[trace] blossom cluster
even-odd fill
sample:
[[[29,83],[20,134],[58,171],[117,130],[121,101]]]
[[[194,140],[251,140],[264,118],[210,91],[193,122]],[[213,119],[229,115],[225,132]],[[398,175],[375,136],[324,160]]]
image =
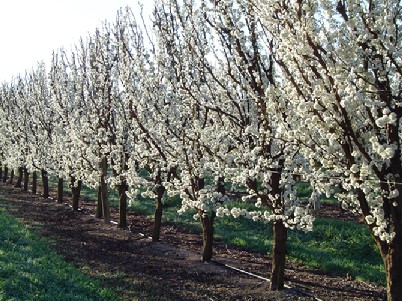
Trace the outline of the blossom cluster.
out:
[[[401,63],[402,47],[400,34],[401,14],[399,1],[308,1],[297,1],[255,0],[254,4],[259,6],[258,14],[272,37],[276,63],[281,71],[282,85],[276,90],[271,87],[267,92],[267,97],[274,100],[271,104],[287,130],[285,139],[300,142],[301,152],[311,168],[310,176],[317,190],[331,195],[330,189],[337,187],[335,195],[341,202],[343,207],[362,214],[373,233],[381,242],[391,243],[400,222],[402,209],[401,160],[402,119],[401,94]]]

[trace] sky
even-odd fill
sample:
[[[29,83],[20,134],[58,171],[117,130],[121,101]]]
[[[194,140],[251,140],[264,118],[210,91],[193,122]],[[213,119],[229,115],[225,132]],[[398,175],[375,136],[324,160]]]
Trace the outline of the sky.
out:
[[[138,11],[138,2],[143,3],[145,13],[149,12],[154,0],[35,0],[6,0],[0,2],[0,83],[4,81],[8,82],[19,73],[24,74],[26,70],[30,70],[36,66],[38,62],[44,61],[47,67],[51,59],[53,50],[63,47],[67,50],[71,49],[73,45],[79,41],[80,37],[86,37],[106,20],[113,22],[120,7],[131,6],[134,12]]]

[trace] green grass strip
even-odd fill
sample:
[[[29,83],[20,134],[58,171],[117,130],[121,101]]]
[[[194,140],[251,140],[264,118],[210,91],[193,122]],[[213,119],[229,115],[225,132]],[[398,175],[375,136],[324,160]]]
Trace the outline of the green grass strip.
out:
[[[100,287],[99,281],[92,279],[79,271],[70,264],[65,262],[60,256],[50,249],[47,242],[21,224],[11,216],[0,210],[0,300],[75,300],[118,300],[116,296],[111,290]]]

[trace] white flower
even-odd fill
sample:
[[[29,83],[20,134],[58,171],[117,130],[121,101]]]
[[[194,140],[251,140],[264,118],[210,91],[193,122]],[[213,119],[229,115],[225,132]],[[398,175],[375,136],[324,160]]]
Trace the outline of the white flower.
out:
[[[217,217],[222,217],[228,214],[229,212],[229,210],[228,209],[223,207],[219,207],[218,209],[217,207],[216,213]]]
[[[359,168],[357,164],[353,164],[350,169],[351,172],[353,173],[357,173],[359,170]]]
[[[373,224],[375,221],[374,217],[371,215],[369,215],[365,217],[366,223],[369,225]]]
[[[383,150],[380,155],[383,157],[381,158],[388,159],[392,159],[394,157],[395,153],[395,151],[393,147],[391,146],[389,146],[384,149]]]
[[[399,196],[399,192],[398,189],[395,189],[390,192],[388,197],[391,199],[393,198],[397,198]]]
[[[232,208],[230,212],[231,212],[231,213],[234,218],[238,218],[241,214],[241,210],[240,209],[235,207],[236,208]]]

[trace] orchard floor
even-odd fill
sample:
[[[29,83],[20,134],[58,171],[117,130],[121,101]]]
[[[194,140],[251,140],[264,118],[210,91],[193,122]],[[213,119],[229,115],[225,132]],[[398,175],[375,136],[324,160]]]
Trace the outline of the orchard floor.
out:
[[[288,263],[286,273],[286,284],[290,287],[280,292],[269,292],[269,282],[229,268],[217,263],[201,263],[199,253],[201,244],[199,235],[191,234],[171,224],[164,224],[161,236],[161,242],[153,243],[148,237],[152,229],[152,221],[146,217],[131,212],[128,217],[130,226],[128,230],[119,229],[113,224],[107,225],[94,217],[95,207],[89,202],[81,202],[81,211],[73,212],[67,204],[58,204],[51,198],[45,199],[40,196],[25,192],[0,182],[0,207],[41,235],[48,238],[54,249],[68,261],[72,263],[86,273],[99,279],[103,285],[115,290],[123,300],[318,300],[316,298],[323,300],[383,300],[385,296],[385,289],[343,277],[326,275],[318,270],[311,270],[298,264]],[[268,278],[271,265],[270,258],[263,255],[232,247],[216,242],[214,259],[219,262]],[[117,221],[117,212],[112,212],[112,218]],[[71,201],[66,197],[65,202]]]

